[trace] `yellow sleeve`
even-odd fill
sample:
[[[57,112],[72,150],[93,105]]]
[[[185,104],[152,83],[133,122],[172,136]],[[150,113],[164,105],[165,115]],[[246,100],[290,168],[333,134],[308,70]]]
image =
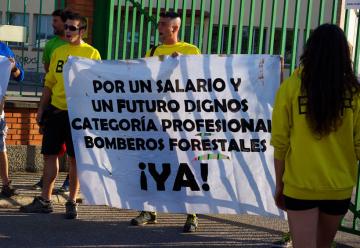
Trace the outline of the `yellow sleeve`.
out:
[[[291,119],[290,121],[291,113],[291,101],[288,101],[289,96],[286,95],[286,80],[280,87],[276,95],[272,116],[272,129],[271,144],[274,148],[274,156],[276,159],[283,160],[285,159],[287,151],[288,151],[290,142],[290,127]]]
[[[151,49],[150,49],[146,51],[145,57],[150,57],[150,55]]]
[[[356,107],[354,111],[354,142],[355,152],[358,160],[360,160],[360,96],[358,95],[355,99],[355,103]]]
[[[189,45],[188,47],[187,45],[183,51],[183,54],[186,55],[197,55],[201,54],[200,50],[195,46],[193,45]]]
[[[45,81],[44,86],[50,88],[48,89],[52,89],[56,82],[55,73],[56,66],[57,60],[56,52],[54,51],[51,57],[49,68],[49,72],[45,74]]]
[[[101,60],[101,57],[99,52],[96,48],[95,50],[95,53],[93,59],[96,60]]]
[[[197,55],[201,54],[201,50],[200,52],[199,48],[195,47],[195,52],[193,53]]]

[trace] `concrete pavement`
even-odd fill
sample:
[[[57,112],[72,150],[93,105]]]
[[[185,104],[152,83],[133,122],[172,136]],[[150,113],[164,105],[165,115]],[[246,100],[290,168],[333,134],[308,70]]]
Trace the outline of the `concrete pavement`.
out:
[[[182,234],[182,229],[186,216],[182,214],[158,214],[158,224],[141,227],[134,227],[129,225],[129,220],[136,216],[136,211],[116,209],[105,206],[93,206],[79,205],[79,218],[75,220],[63,220],[64,206],[66,195],[54,196],[55,212],[51,214],[26,214],[18,212],[18,206],[32,201],[33,195],[41,193],[31,188],[41,175],[34,173],[24,173],[18,172],[11,175],[15,186],[19,189],[21,195],[10,199],[0,198],[0,247],[272,247],[272,243],[280,239],[282,235],[287,229],[287,222],[278,219],[247,215],[200,215],[198,232],[190,234]],[[339,247],[360,247],[360,237],[342,232],[338,232],[336,239]],[[66,174],[61,174],[56,186],[60,186]]]

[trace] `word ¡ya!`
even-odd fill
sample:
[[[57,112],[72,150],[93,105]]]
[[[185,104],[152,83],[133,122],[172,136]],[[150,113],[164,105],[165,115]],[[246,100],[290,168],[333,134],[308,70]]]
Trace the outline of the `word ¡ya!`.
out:
[[[171,168],[175,168],[169,164],[171,163],[162,163],[162,171],[158,172],[156,168],[156,164],[152,163],[147,163],[140,162],[139,167],[141,171],[140,176],[140,182],[141,190],[148,191],[148,178],[145,173],[146,169],[149,174],[156,184],[156,189],[159,191],[165,191],[166,189],[165,184],[171,173]],[[182,188],[188,188],[192,191],[200,191],[200,188],[198,184],[192,171],[187,163],[180,163],[178,168],[172,189],[174,191],[181,191]],[[205,191],[209,191],[211,186],[207,183],[208,177],[208,163],[200,163],[200,167],[201,177],[203,181],[202,188]]]

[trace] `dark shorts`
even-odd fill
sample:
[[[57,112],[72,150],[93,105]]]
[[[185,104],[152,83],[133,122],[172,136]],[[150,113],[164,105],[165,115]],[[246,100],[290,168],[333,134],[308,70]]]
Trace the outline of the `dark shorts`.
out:
[[[285,198],[285,206],[287,210],[297,211],[310,209],[317,208],[322,212],[331,215],[345,215],[348,210],[350,202],[351,199],[339,200],[302,200],[284,196]]]
[[[43,136],[41,153],[45,155],[57,155],[61,150],[64,143],[66,144],[66,151],[69,156],[74,157],[74,151],[69,120],[68,111],[60,110],[53,106],[51,104],[48,109],[44,112],[43,117]]]

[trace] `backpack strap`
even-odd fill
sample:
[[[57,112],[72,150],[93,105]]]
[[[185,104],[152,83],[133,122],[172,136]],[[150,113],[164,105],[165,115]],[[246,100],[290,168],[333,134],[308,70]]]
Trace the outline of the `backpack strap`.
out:
[[[153,46],[151,49],[150,53],[150,57],[154,56],[155,51],[159,45],[155,45],[157,46]]]

